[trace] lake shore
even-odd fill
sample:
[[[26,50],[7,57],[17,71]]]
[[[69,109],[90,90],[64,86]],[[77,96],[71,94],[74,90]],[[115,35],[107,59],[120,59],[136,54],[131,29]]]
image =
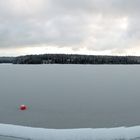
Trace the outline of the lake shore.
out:
[[[33,140],[68,140],[66,139],[75,140],[115,140],[121,140],[119,139],[128,140],[139,140],[140,138],[140,126],[130,127],[124,127],[105,129],[107,128],[94,129],[90,128],[84,129],[46,129],[40,128],[26,127],[13,125],[5,124],[0,124],[0,138],[9,138],[14,138],[14,140],[28,140],[26,139]]]

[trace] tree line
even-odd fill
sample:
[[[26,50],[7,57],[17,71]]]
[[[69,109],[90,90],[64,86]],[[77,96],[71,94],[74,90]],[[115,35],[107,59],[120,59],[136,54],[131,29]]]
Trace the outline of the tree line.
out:
[[[13,64],[140,64],[140,57],[138,56],[112,56],[94,55],[84,55],[66,54],[43,54],[41,55],[29,55],[16,57],[13,59],[11,59]]]
[[[13,63],[15,59],[15,57],[0,57],[0,63]]]

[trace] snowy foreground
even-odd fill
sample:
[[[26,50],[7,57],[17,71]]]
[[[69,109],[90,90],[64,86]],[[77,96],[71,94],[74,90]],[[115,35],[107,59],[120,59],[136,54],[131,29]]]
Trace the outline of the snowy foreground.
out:
[[[0,138],[2,138],[4,140],[45,140],[140,140],[140,126],[125,128],[125,127],[104,129],[51,129],[35,128],[19,126],[12,125],[0,124]]]

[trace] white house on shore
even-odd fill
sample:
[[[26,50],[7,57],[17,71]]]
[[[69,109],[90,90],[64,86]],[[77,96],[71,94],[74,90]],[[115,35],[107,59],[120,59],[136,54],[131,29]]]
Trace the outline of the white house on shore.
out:
[[[50,60],[42,60],[42,64],[48,64],[52,63],[52,60],[48,59]]]

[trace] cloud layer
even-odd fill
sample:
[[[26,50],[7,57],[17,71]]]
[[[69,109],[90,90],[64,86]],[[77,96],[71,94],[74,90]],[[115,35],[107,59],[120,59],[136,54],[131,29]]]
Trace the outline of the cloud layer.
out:
[[[0,50],[8,49],[35,48],[33,49],[39,48],[44,50],[44,46],[49,48],[66,49],[71,50],[77,52],[81,50],[85,50],[85,52],[101,53],[106,52],[109,54],[129,54],[140,55],[139,50],[140,40],[139,42],[140,32],[140,21],[139,17],[140,9],[140,1],[138,0],[77,0],[16,0],[0,0]],[[48,53],[50,51],[47,49]]]

